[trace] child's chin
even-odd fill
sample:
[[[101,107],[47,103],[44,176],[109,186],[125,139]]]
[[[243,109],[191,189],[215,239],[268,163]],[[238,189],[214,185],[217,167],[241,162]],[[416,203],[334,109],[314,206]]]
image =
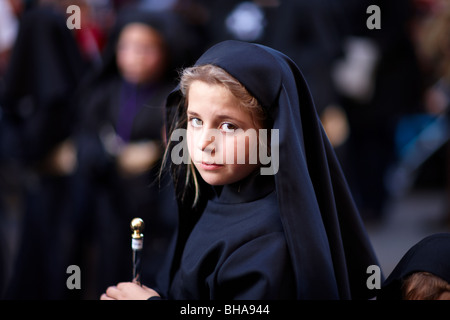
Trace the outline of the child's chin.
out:
[[[213,177],[210,177],[211,174],[205,174],[203,175],[202,176],[203,180],[208,184],[212,186],[218,186],[222,185],[227,184],[225,181],[224,183],[222,179],[218,179]]]

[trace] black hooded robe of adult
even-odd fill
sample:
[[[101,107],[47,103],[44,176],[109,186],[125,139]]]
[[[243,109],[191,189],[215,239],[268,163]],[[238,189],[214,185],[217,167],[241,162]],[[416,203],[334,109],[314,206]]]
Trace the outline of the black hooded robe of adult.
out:
[[[51,5],[44,5],[25,11],[21,17],[19,30],[4,79],[4,87],[0,99],[2,114],[0,121],[0,156],[1,176],[8,174],[16,189],[9,190],[3,178],[1,188],[13,193],[19,216],[17,227],[11,232],[19,232],[18,237],[17,252],[11,252],[11,271],[2,297],[6,299],[59,299],[78,296],[77,292],[68,290],[65,283],[67,276],[66,269],[73,261],[77,244],[72,236],[75,232],[77,216],[73,208],[72,198],[74,185],[72,175],[52,172],[52,168],[47,163],[54,150],[72,134],[77,120],[78,110],[73,102],[75,92],[87,69],[87,63],[83,59],[71,30],[67,28],[65,15]]]
[[[279,148],[279,170],[274,175],[263,177],[264,183],[257,183],[236,193],[236,186],[226,184],[220,192],[213,192],[211,197],[204,197],[193,210],[189,195],[193,194],[189,186],[186,191],[182,173],[175,180],[179,211],[178,239],[173,246],[172,258],[157,287],[163,298],[175,299],[366,299],[373,297],[376,293],[367,288],[367,268],[378,263],[337,159],[322,127],[306,82],[296,64],[282,53],[261,45],[231,40],[219,43],[208,50],[197,60],[196,65],[212,64],[221,67],[241,82],[252,95],[256,97],[273,122],[273,129],[278,130],[279,139],[271,139],[272,149],[277,144]],[[175,89],[167,99],[168,126],[185,112],[184,100],[179,90]],[[273,183],[273,190],[267,194],[263,191],[269,184],[271,176]],[[211,187],[202,186],[202,194],[210,194]],[[234,204],[224,204],[223,195]],[[244,185],[254,176],[239,182]],[[187,191],[182,202],[180,194]]]

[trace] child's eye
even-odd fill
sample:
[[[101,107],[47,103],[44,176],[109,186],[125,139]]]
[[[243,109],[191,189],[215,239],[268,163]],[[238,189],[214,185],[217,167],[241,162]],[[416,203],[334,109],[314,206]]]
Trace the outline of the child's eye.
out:
[[[203,123],[201,122],[203,121],[197,118],[191,118],[189,121],[194,128],[199,128],[201,127]]]
[[[236,126],[230,123],[223,123],[220,128],[221,128],[221,130],[227,133],[231,133],[235,131],[237,128]]]

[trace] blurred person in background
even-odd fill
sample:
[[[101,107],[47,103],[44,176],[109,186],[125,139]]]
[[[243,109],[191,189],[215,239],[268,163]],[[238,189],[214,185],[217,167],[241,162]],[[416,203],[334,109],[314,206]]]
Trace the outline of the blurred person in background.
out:
[[[151,282],[151,278],[158,268],[164,254],[174,226],[175,211],[171,189],[167,181],[157,181],[160,161],[162,156],[163,112],[165,98],[175,85],[170,80],[175,69],[173,55],[175,51],[172,32],[181,37],[175,17],[168,13],[155,13],[130,7],[120,11],[103,55],[103,63],[84,83],[76,104],[83,109],[77,136],[79,193],[82,194],[84,223],[91,237],[89,246],[91,253],[86,270],[90,270],[86,280],[90,297],[98,297],[107,284],[132,276],[129,223],[135,217],[142,218],[146,222],[144,254],[145,273],[141,276]]]
[[[110,1],[94,0],[65,0],[60,3],[65,13],[69,6],[74,5],[78,6],[80,9],[80,29],[75,28],[73,31],[83,57],[93,66],[101,63],[101,54],[105,45],[107,35],[111,28],[114,20],[115,14]]]
[[[65,271],[71,260],[71,241],[73,212],[70,199],[72,174],[76,165],[73,143],[69,139],[75,124],[76,110],[72,102],[74,92],[86,69],[86,63],[81,56],[73,35],[66,25],[66,17],[52,5],[43,5],[28,8],[21,14],[18,34],[10,58],[5,75],[1,103],[3,113],[2,124],[3,163],[11,164],[6,171],[14,183],[16,190],[17,222],[19,226],[13,230],[19,234],[13,236],[18,238],[18,253],[9,257],[13,272],[8,279],[4,297],[11,299],[60,298],[64,296],[66,275]]]
[[[347,163],[344,169],[349,176],[350,184],[363,218],[367,222],[379,223],[383,220],[386,205],[390,198],[385,179],[390,166],[396,162],[395,135],[399,119],[406,114],[414,113],[422,109],[423,85],[422,74],[412,40],[411,25],[414,15],[414,8],[411,0],[381,1],[376,2],[381,12],[380,29],[368,29],[366,22],[370,15],[365,10],[373,3],[369,1],[351,1],[347,3],[345,14],[345,36],[342,43],[344,53],[341,59],[336,61],[332,75],[339,95],[339,104],[345,112],[349,127],[349,135],[347,143]]]
[[[17,35],[19,23],[18,18],[15,13],[14,8],[10,0],[1,0],[0,3],[0,78],[4,75],[7,65],[12,48]]]
[[[0,169],[1,174],[0,185],[0,298],[3,292],[7,275],[9,272],[9,267],[7,263],[9,256],[9,240],[5,229],[7,224],[9,207],[8,203],[10,199],[14,197],[10,191],[10,183],[5,179],[4,172],[5,163],[3,155],[5,154],[3,138],[4,139],[6,131],[5,125],[1,125],[3,123],[0,112]],[[4,81],[3,77],[9,60],[9,57],[17,35],[19,23],[18,18],[15,14],[13,9],[12,4],[9,0],[0,0],[0,92],[3,92]]]
[[[447,1],[439,0],[431,1],[417,0],[416,4],[419,10],[419,16],[417,20],[415,31],[415,41],[418,54],[425,75],[426,87],[424,102],[424,111],[433,117],[444,117],[447,125],[446,142],[443,147],[444,151],[444,165],[441,171],[445,177],[445,186],[447,190],[446,216],[447,220],[446,223],[450,225],[450,145],[449,141],[450,135],[450,30],[450,3]]]
[[[450,252],[450,233],[437,233],[428,236],[422,239],[412,246],[404,255],[397,264],[389,276],[384,282],[376,300],[450,300],[450,257],[448,253]]]

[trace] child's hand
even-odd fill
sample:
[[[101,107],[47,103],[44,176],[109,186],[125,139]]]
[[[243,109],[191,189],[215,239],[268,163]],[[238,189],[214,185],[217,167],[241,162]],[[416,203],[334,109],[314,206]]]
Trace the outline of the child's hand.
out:
[[[148,142],[140,142],[130,143],[124,146],[118,156],[117,160],[119,169],[121,173],[125,176],[132,176],[140,174],[150,169],[157,161],[160,158],[161,154],[160,146],[154,141],[150,141]]]
[[[154,290],[143,285],[141,286],[135,283],[131,282],[123,282],[116,285],[117,286],[112,286],[107,288],[106,293],[102,294],[100,298],[102,300],[146,300],[154,296],[159,296],[159,294]]]

